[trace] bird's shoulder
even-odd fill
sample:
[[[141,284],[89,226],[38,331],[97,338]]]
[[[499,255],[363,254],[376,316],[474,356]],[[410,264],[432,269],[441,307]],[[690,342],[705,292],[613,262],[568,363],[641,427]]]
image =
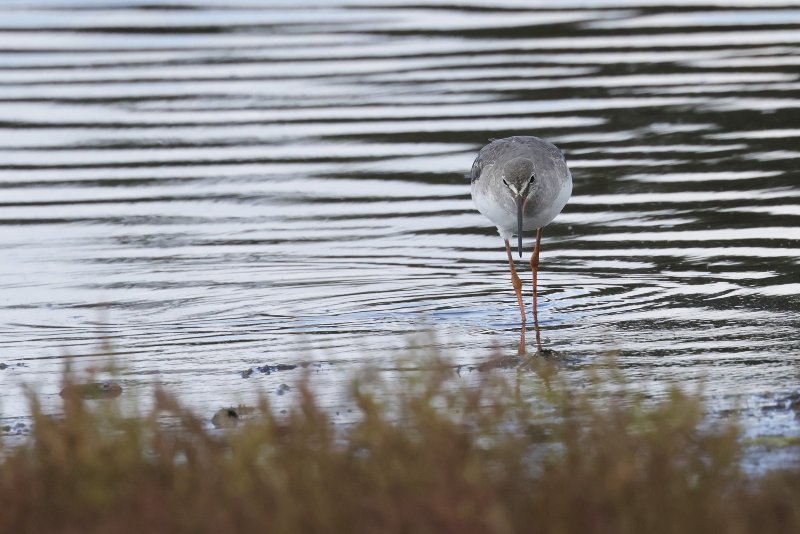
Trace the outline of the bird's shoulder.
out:
[[[485,167],[492,164],[496,160],[502,149],[502,142],[508,139],[502,139],[488,138],[489,143],[481,149],[473,163],[471,171],[471,182],[473,183],[479,179]]]

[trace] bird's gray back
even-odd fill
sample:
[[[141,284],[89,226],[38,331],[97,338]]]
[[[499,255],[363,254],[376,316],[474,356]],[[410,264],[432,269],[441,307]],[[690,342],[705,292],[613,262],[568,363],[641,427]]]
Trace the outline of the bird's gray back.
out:
[[[494,140],[481,149],[473,164],[471,174],[471,183],[479,179],[484,168],[491,166],[498,168],[502,167],[502,164],[515,158],[522,157],[530,159],[537,165],[553,166],[555,171],[568,172],[564,156],[556,146],[540,138],[533,136],[516,136],[503,139]]]

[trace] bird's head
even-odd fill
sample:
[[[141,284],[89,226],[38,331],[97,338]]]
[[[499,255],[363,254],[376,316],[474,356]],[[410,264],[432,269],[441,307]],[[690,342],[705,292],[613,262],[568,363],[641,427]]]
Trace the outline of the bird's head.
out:
[[[515,202],[517,215],[517,223],[518,251],[521,258],[522,255],[522,241],[523,219],[525,205],[537,187],[536,180],[537,180],[535,166],[531,159],[519,157],[510,160],[504,166],[502,172],[502,182]]]

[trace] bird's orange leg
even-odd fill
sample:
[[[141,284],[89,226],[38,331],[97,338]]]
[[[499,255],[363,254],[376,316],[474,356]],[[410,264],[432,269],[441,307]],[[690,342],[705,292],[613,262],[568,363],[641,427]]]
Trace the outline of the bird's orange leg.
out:
[[[524,323],[523,323],[520,330],[520,335],[518,347],[518,356],[522,357],[526,355],[527,353],[525,337],[526,328]]]
[[[519,277],[518,277],[511,250],[510,245],[508,240],[504,240],[510,267],[512,283],[514,287],[520,310],[521,318],[523,325],[526,323],[526,317],[524,304],[522,296],[522,283]]]
[[[537,346],[538,350],[542,350],[540,335],[538,321],[537,283],[539,262],[539,256],[541,245],[542,229],[538,228],[536,235],[536,242],[532,253],[530,262],[532,270],[533,300],[533,311],[534,323]]]

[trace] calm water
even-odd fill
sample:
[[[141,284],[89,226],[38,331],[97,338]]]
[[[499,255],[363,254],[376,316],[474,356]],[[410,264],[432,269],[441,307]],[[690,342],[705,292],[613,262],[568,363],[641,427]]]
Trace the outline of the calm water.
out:
[[[29,383],[55,404],[65,353],[85,365],[105,362],[99,339],[109,337],[119,356],[126,395],[143,395],[157,379],[202,411],[247,399],[297,376],[289,373],[240,377],[242,369],[267,363],[320,362],[319,379],[331,389],[364,361],[387,365],[415,332],[435,330],[435,346],[464,365],[485,361],[495,348],[514,355],[519,338],[518,314],[500,238],[471,204],[467,174],[477,150],[491,137],[535,133],[562,147],[574,174],[574,198],[544,234],[540,301],[544,343],[582,365],[609,349],[618,349],[628,377],[652,391],[703,380],[714,402],[748,407],[755,432],[800,434],[792,413],[764,411],[800,388],[800,6],[778,0],[733,2],[725,10],[692,0],[637,2],[614,0],[550,2],[468,0],[398,8],[393,1],[315,0],[301,10],[286,2],[171,0],[167,3],[77,0],[6,0],[0,8],[0,358],[0,405],[10,418],[24,411],[19,384]]]

